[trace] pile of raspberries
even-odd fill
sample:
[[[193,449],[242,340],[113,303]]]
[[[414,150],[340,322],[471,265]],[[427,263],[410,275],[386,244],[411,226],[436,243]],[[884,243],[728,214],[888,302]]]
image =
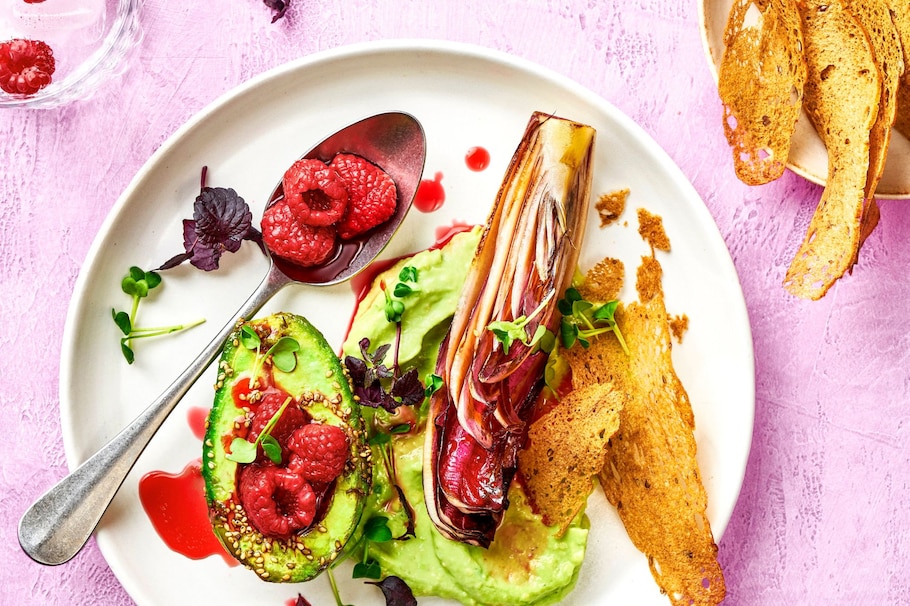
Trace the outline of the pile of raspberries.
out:
[[[395,213],[397,202],[396,186],[390,176],[377,166],[358,156],[350,154],[337,154],[329,164],[315,159],[298,160],[285,172],[282,184],[284,196],[269,206],[263,216],[261,227],[264,241],[274,254],[299,266],[310,267],[321,265],[332,259],[339,242],[353,240],[390,219]]]

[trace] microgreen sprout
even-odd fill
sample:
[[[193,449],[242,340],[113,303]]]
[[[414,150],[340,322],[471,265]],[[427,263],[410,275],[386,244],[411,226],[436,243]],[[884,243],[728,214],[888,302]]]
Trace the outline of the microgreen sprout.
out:
[[[401,299],[419,291],[416,285],[419,276],[417,268],[412,266],[405,266],[399,271],[398,281],[390,291],[383,282],[382,287],[385,299],[385,313],[387,320],[391,323],[400,323],[403,314],[405,310],[405,306]]]
[[[247,464],[256,460],[258,446],[262,445],[264,453],[275,464],[281,464],[281,447],[277,441],[270,433],[293,398],[288,397],[281,406],[269,420],[253,443],[243,438],[236,437],[232,440],[230,448],[231,452],[226,455],[227,459],[238,463]]]
[[[371,543],[384,543],[393,540],[393,534],[388,524],[389,518],[383,515],[376,515],[368,519],[364,525],[363,534],[364,547],[362,560],[354,565],[352,576],[356,578],[381,579],[381,568],[378,562],[369,555],[369,548]]]
[[[629,351],[621,332],[615,320],[614,314],[618,306],[618,301],[614,300],[601,305],[596,305],[589,301],[583,299],[576,287],[571,287],[566,290],[565,297],[558,301],[557,305],[562,317],[560,328],[560,338],[564,347],[569,348],[577,341],[586,349],[590,344],[590,339],[600,334],[608,332],[613,332],[625,353],[629,356]]]
[[[136,321],[140,301],[148,296],[150,292],[161,284],[162,280],[159,274],[153,271],[147,272],[133,265],[121,281],[121,290],[132,298],[130,312],[111,310],[113,320],[124,336],[120,339],[121,351],[128,363],[132,364],[135,360],[135,354],[130,344],[136,339],[160,336],[184,330],[200,324],[205,320],[200,319],[188,324],[180,324],[168,326],[146,327],[137,326]]]
[[[239,341],[244,348],[257,352],[251,371],[250,388],[254,387],[261,367],[265,360],[271,358],[273,366],[282,372],[291,373],[296,367],[297,359],[296,354],[300,348],[299,343],[291,337],[284,336],[277,340],[263,356],[261,352],[262,342],[260,337],[250,325],[243,325],[240,330]]]
[[[538,325],[533,335],[529,336],[526,329],[527,324],[540,314],[552,297],[551,292],[529,316],[520,316],[511,321],[493,321],[487,327],[501,343],[505,354],[508,354],[513,343],[517,341],[529,347],[533,347],[543,337],[547,330],[543,324]]]

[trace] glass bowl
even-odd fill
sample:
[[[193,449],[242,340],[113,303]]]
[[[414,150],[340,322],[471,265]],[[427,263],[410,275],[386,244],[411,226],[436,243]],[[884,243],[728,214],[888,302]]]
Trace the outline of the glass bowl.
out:
[[[50,108],[89,98],[103,82],[120,73],[126,66],[125,58],[140,39],[139,12],[142,0],[53,0],[29,2],[22,0],[0,0],[0,42],[16,38],[40,40],[49,45],[53,51],[56,65],[50,84],[32,95],[10,94],[0,90],[0,107],[37,108]]]

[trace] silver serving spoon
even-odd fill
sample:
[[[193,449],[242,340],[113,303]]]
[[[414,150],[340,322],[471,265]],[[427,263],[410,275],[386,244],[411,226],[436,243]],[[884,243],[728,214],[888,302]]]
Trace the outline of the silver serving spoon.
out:
[[[96,453],[37,500],[21,518],[18,530],[19,543],[26,554],[39,563],[51,565],[62,564],[76,555],[88,540],[127,475],[157,430],[189,389],[218,355],[225,341],[239,320],[251,318],[271,297],[288,284],[299,283],[321,286],[336,284],[348,280],[369,264],[384,248],[408,212],[422,176],[426,153],[425,135],[419,122],[409,115],[392,111],[366,118],[333,134],[302,157],[329,161],[338,152],[357,154],[384,169],[393,178],[398,190],[398,203],[395,215],[361,241],[344,245],[337,259],[324,267],[307,271],[271,256],[267,275],[241,308],[182,374],[136,419]],[[271,202],[283,194],[280,183],[271,196]]]

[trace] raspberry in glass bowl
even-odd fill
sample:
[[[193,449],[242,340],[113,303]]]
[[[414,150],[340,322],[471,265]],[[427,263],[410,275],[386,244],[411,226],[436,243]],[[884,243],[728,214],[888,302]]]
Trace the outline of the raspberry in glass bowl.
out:
[[[125,67],[127,55],[140,38],[139,19],[140,0],[3,0],[0,4],[0,107],[28,107],[49,108],[90,97],[101,84],[117,74]]]

